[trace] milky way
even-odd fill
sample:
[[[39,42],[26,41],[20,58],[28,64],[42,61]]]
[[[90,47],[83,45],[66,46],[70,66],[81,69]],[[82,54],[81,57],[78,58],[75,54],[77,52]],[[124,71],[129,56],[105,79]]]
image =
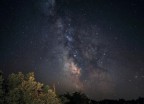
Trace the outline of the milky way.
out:
[[[15,0],[11,1],[7,0],[1,0],[2,8],[0,15],[2,19],[0,21],[1,25],[0,32],[1,32],[0,39],[0,68],[4,73],[8,74],[12,72],[16,72],[21,71],[25,73],[33,71],[35,72],[37,80],[42,82],[51,86],[55,84],[57,93],[62,94],[68,91],[69,92],[80,91],[85,93],[89,97],[93,99],[122,98],[131,99],[140,96],[144,96],[144,63],[144,48],[143,33],[144,35],[143,26],[144,22],[143,20],[143,0],[118,1],[108,0],[103,1],[99,0]]]
[[[66,83],[64,86],[70,85],[71,90],[74,91],[80,91],[88,93],[92,93],[94,89],[98,89],[94,91],[98,92],[102,92],[104,94],[108,93],[106,92],[112,93],[113,91],[114,84],[109,72],[109,69],[107,69],[103,68],[103,62],[107,56],[108,52],[107,46],[106,45],[103,40],[99,38],[99,30],[97,26],[95,25],[88,24],[86,21],[82,20],[76,20],[80,23],[76,24],[76,21],[73,21],[70,15],[65,14],[65,16],[61,16],[56,19],[55,26],[55,31],[57,36],[58,44],[55,46],[59,49],[55,51],[61,54],[57,54],[61,63],[63,63],[62,67],[61,69],[63,74],[66,78],[65,80],[61,80],[61,84]]]

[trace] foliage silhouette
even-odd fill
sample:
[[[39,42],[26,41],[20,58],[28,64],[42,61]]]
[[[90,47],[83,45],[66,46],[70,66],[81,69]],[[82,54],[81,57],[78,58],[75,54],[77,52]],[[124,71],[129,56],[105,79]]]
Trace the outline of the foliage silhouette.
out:
[[[41,83],[36,81],[35,78],[34,73],[29,73],[25,75],[22,73],[20,72],[16,74],[14,73],[10,74],[5,84],[5,90],[2,90],[2,87],[1,87],[3,83],[2,75],[0,77],[0,102],[1,100],[0,104],[61,104],[61,100],[58,97],[54,91],[47,86]],[[3,92],[5,91],[5,96],[3,96]]]
[[[140,97],[138,99],[134,100],[129,100],[127,101],[123,99],[115,100],[110,100],[106,99],[101,101],[95,101],[88,98],[85,94],[80,92],[68,93],[68,92],[64,94],[59,97],[56,95],[55,91],[48,86],[36,81],[35,78],[34,73],[29,73],[25,75],[24,74],[20,72],[16,74],[14,73],[10,74],[8,78],[6,79],[3,78],[3,74],[0,70],[0,104],[144,104],[144,98]]]

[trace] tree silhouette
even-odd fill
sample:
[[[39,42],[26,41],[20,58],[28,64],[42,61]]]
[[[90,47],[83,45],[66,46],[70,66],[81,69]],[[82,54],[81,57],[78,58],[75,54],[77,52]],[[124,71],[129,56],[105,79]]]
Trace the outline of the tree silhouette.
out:
[[[35,78],[34,73],[29,73],[25,75],[24,74],[20,72],[16,74],[14,73],[10,74],[8,78],[9,79],[4,79],[2,75],[3,75],[1,71],[0,72],[0,104],[144,104],[144,98],[139,97],[138,99],[134,100],[127,100],[127,101],[123,99],[115,100],[110,100],[106,99],[101,101],[97,101],[91,100],[83,93],[79,92],[68,93],[68,92],[63,95],[60,96],[60,98],[56,95],[55,91],[48,86],[36,81]]]
[[[59,98],[57,96],[54,91],[47,86],[46,86],[39,82],[35,81],[34,73],[29,73],[25,75],[20,72],[18,74],[14,74],[14,73],[9,76],[8,81],[8,92],[6,100],[7,98],[7,104],[61,104],[61,102]]]
[[[4,97],[3,84],[3,79],[4,81],[1,70],[0,72],[0,104],[3,104],[4,102]]]
[[[66,102],[66,104],[89,104],[89,100],[90,101],[85,94],[79,92],[75,92],[71,94],[69,93],[64,94],[63,97],[66,97],[64,98],[68,99],[69,102]]]

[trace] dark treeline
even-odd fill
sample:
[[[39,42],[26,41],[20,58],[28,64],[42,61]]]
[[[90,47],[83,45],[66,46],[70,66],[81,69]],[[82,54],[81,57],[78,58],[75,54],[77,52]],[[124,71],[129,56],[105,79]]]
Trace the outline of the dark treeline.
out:
[[[144,98],[141,98],[141,97],[135,100],[127,100],[123,99],[115,100],[107,100],[97,101],[89,99],[85,94],[79,92],[75,92],[71,94],[69,93],[64,94],[63,97],[67,99],[69,101],[64,104],[144,104]]]
[[[34,73],[29,73],[25,75],[24,74],[20,72],[16,74],[14,73],[11,74],[7,77],[9,78],[4,79],[3,76],[2,72],[0,70],[0,104],[144,104],[144,98],[139,98],[135,100],[131,100],[127,101],[123,99],[115,100],[109,100],[95,101],[88,98],[85,94],[78,92],[70,93],[66,93],[60,96],[57,95],[55,91],[55,89],[36,81],[35,78]]]

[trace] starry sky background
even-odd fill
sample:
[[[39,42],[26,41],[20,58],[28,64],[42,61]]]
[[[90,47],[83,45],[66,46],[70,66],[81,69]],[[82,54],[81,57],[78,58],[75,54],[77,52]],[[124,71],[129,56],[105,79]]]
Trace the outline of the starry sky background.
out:
[[[0,3],[0,68],[6,75],[10,73],[22,71],[23,73],[34,71],[36,75],[37,80],[50,85],[55,84],[57,93],[63,93],[67,91],[73,92],[74,91],[80,91],[85,93],[89,97],[93,99],[107,99],[105,98],[114,99],[122,98],[129,99],[136,98],[140,96],[144,97],[144,40],[143,42],[144,36],[144,1],[142,0],[55,0],[1,0]]]

